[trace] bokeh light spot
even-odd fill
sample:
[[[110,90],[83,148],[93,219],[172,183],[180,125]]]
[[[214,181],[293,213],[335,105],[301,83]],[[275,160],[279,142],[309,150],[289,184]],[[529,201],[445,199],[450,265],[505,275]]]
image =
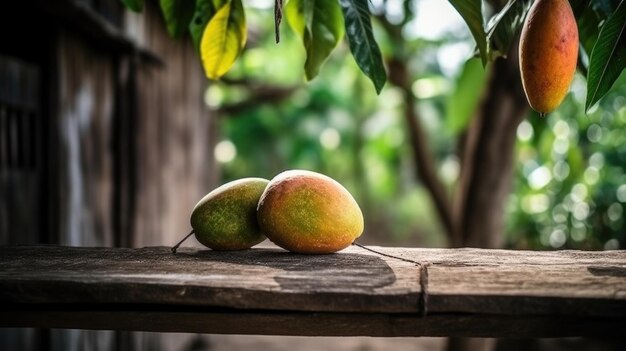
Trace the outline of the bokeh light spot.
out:
[[[587,137],[590,142],[596,143],[600,141],[602,137],[602,128],[597,124],[592,124],[587,130]]]
[[[548,196],[544,194],[537,194],[525,196],[522,200],[522,210],[528,214],[532,214],[544,212],[549,208],[550,202]]]
[[[517,129],[517,137],[520,141],[524,141],[524,142],[528,141],[533,137],[534,133],[532,125],[528,122],[529,121],[523,120],[519,125]]]
[[[228,163],[234,160],[237,154],[236,148],[234,144],[229,140],[224,140],[217,143],[214,150],[214,155],[216,160],[220,163]]]
[[[528,182],[531,188],[536,190],[540,189],[544,187],[551,181],[552,177],[550,170],[546,166],[541,166],[533,171],[528,177]]]
[[[320,135],[319,139],[321,144],[325,149],[332,150],[336,149],[340,145],[341,137],[338,131],[334,128],[326,128]]]
[[[598,169],[594,167],[590,167],[585,170],[584,174],[584,178],[586,183],[592,185],[597,183],[599,179],[600,175]]]
[[[626,202],[626,184],[623,184],[618,187],[616,194],[618,201],[622,202]]]
[[[621,247],[619,247],[619,243],[617,239],[611,239],[607,241],[604,246],[604,250],[617,250]]]
[[[607,210],[607,214],[608,218],[612,221],[618,221],[622,216],[623,212],[623,208],[621,204],[617,203],[612,203]]]
[[[553,231],[550,235],[549,240],[550,245],[554,248],[558,248],[564,245],[567,239],[567,237],[563,230],[559,229]]]
[[[554,177],[556,180],[561,181],[565,180],[568,176],[570,172],[570,168],[568,164],[566,162],[562,161],[557,161],[553,167],[553,171]]]
[[[579,202],[574,205],[573,210],[573,216],[577,219],[581,221],[586,219],[589,215],[590,211],[589,205],[585,202]]]

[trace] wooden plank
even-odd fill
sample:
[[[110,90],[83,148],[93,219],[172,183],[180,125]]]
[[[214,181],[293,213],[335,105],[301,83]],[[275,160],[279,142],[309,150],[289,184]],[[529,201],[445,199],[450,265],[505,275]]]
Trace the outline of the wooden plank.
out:
[[[397,260],[382,258],[374,254],[353,249],[334,255],[299,255],[276,249],[259,249],[235,252],[184,249],[175,254],[165,247],[134,249],[52,247],[0,247],[0,301],[7,303],[139,303],[212,306],[252,309],[346,312],[417,312],[420,293],[418,270],[413,264]]]
[[[546,252],[479,249],[397,249],[389,248],[382,251],[407,259],[418,261],[428,269],[428,312],[465,312],[469,313],[569,315],[592,316],[626,316],[626,251],[554,251]]]
[[[0,327],[37,327],[249,334],[314,335],[529,337],[566,336],[620,336],[626,325],[626,251],[598,252],[561,251],[557,252],[532,252],[497,250],[372,248],[384,254],[398,256],[401,260],[353,247],[332,255],[300,255],[273,248],[265,248],[234,252],[185,249],[174,255],[165,246],[140,249],[51,247],[0,247],[0,307],[4,311],[0,318]]]

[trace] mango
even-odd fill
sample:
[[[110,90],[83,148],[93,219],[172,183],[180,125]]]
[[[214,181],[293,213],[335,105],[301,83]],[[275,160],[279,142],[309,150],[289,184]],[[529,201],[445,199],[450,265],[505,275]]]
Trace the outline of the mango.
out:
[[[281,173],[272,179],[261,196],[257,211],[257,217],[261,229],[269,239],[277,245],[292,252],[308,254],[319,254],[332,253],[345,248],[350,245],[362,234],[364,227],[364,221],[362,213],[357,203],[350,193],[340,183],[325,175],[311,171],[299,170],[291,170]]]
[[[520,70],[523,86],[528,102],[532,108],[543,115],[552,111],[558,107],[566,95],[568,91],[576,69],[579,41],[577,24],[571,6],[567,0],[537,0],[530,9],[522,29],[519,46],[519,60]]]
[[[215,189],[202,198],[192,211],[191,220],[192,232],[172,249],[173,253],[188,236],[194,233],[197,240],[204,245],[214,250],[242,250],[247,249],[261,242],[265,239],[257,221],[256,211],[259,200],[269,181],[262,178],[243,178],[225,184]]]

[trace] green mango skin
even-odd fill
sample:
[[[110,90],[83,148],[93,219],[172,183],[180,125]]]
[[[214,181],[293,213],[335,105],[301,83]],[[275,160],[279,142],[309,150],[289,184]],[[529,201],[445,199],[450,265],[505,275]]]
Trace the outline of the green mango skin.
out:
[[[280,174],[271,180],[260,199],[257,216],[260,226],[269,239],[277,245],[292,252],[308,254],[323,254],[332,253],[343,249],[350,245],[362,234],[364,227],[364,219],[361,211],[357,203],[350,193],[340,184],[328,176],[310,171],[298,170],[290,170]]]
[[[248,249],[263,241],[265,237],[258,224],[256,210],[258,202],[269,181],[262,178],[243,178],[225,184],[213,190],[198,202],[191,214],[191,224],[197,240],[204,245],[214,250],[241,250]]]

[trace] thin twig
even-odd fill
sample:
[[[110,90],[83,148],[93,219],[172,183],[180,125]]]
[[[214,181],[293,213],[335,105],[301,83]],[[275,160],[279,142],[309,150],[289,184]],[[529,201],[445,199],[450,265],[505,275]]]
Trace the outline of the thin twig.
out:
[[[297,87],[279,87],[266,85],[268,86],[261,86],[250,88],[250,96],[243,101],[237,103],[225,104],[216,109],[221,116],[231,116],[239,114],[250,109],[257,108],[262,104],[268,104],[277,103],[288,99],[297,89]]]
[[[171,249],[172,253],[176,253],[179,246],[192,235],[195,233],[193,229],[188,235],[187,235],[180,241],[174,246]]]
[[[275,33],[276,43],[280,43],[280,26],[282,19],[283,14],[282,11],[283,4],[283,0],[275,0],[274,14],[275,20]]]

